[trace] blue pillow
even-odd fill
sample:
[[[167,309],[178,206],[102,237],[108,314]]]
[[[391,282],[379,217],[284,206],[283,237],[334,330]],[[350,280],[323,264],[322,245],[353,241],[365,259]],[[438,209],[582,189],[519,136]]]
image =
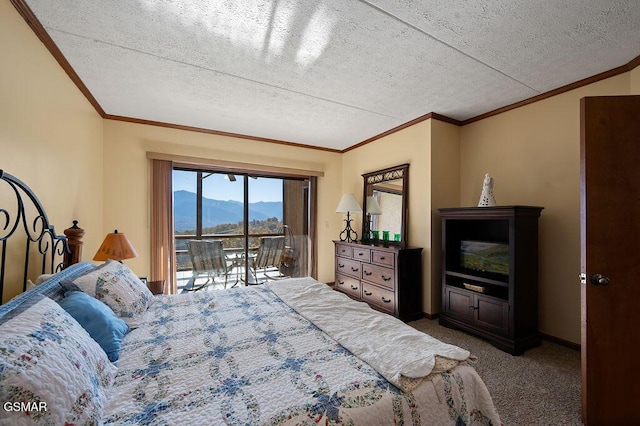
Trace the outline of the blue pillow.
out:
[[[129,326],[122,319],[118,318],[108,306],[99,300],[81,291],[67,291],[63,299],[59,303],[89,334],[102,348],[105,352],[109,360],[113,362],[118,360],[122,344],[122,340],[129,330]]]

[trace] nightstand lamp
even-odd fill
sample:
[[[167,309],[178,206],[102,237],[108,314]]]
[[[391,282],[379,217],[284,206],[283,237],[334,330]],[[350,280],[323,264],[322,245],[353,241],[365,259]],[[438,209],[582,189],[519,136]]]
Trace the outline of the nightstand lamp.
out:
[[[351,228],[351,224],[350,213],[358,213],[362,212],[362,208],[361,208],[353,194],[344,194],[341,199],[339,204],[336,210],[336,213],[347,213],[347,219],[345,219],[346,225],[344,230],[340,234],[340,241],[352,242],[357,241],[358,237],[357,233]]]
[[[95,261],[105,261],[109,259],[120,261],[137,257],[137,253],[125,235],[115,230],[114,233],[108,233],[93,259]]]

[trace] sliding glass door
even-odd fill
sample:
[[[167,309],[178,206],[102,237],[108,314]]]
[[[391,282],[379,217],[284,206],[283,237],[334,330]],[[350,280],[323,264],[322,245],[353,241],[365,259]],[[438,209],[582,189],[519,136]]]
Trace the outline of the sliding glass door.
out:
[[[178,292],[201,288],[226,288],[238,285],[258,284],[267,280],[293,276],[308,276],[309,236],[309,179],[257,175],[249,172],[211,171],[186,168],[174,168],[173,174],[174,220]],[[223,258],[218,255],[215,246],[222,246]]]

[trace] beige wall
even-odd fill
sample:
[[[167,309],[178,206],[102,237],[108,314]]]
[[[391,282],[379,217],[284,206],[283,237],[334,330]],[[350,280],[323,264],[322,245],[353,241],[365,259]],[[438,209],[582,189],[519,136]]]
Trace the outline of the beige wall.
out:
[[[408,227],[408,245],[422,248],[423,270],[423,311],[428,314],[438,314],[441,309],[440,263],[441,229],[437,208],[458,206],[460,195],[460,131],[459,127],[436,120],[430,119],[345,153],[343,160],[343,192],[355,193],[357,200],[362,204],[363,184],[362,174],[409,162]],[[355,223],[359,232],[361,228],[361,216]]]
[[[621,75],[467,125],[461,128],[461,153],[460,172],[461,178],[460,201],[463,206],[476,206],[482,189],[483,175],[488,172],[494,179],[494,192],[498,205],[531,205],[544,207],[539,222],[539,329],[543,333],[576,343],[580,343],[580,292],[578,276],[580,272],[579,160],[580,150],[580,98],[587,96],[629,94],[629,73]]]
[[[94,253],[103,239],[102,220],[102,119],[9,2],[0,2],[0,47],[2,66],[0,70],[0,168],[29,185],[45,207],[50,221],[59,233],[71,225],[72,219],[78,219],[80,226],[87,229],[84,252]],[[21,274],[7,277],[3,298],[4,302],[22,291]],[[5,207],[9,202],[9,192],[0,192],[0,206]]]
[[[630,73],[630,93],[636,95],[640,95],[640,66],[633,69]]]
[[[431,209],[431,199],[429,195],[429,190],[431,179],[431,132],[432,120],[427,120],[343,154],[342,163],[342,193],[353,193],[362,207],[363,185],[362,174],[406,163],[410,163],[409,174],[408,244],[412,246],[423,247],[423,309],[430,314],[431,298],[430,287],[424,283],[429,283],[430,265],[431,241],[430,237],[431,229],[430,213]],[[362,215],[355,215],[354,226],[360,236],[362,225]],[[394,147],[390,151],[389,146]]]
[[[318,277],[320,281],[333,282],[333,246],[331,241],[340,231],[340,217],[334,213],[340,198],[341,176],[341,155],[337,153],[278,144],[266,143],[186,131],[108,120],[104,120],[104,164],[105,175],[104,198],[104,229],[125,232],[140,256],[126,262],[139,275],[148,275],[150,259],[149,199],[150,190],[147,152],[154,152],[213,159],[309,170],[322,171],[326,175],[318,178]]]
[[[343,160],[343,192],[352,192],[361,200],[363,173],[410,161],[409,244],[424,247],[423,258],[423,310],[431,315],[441,311],[440,219],[436,209],[443,207],[476,206],[481,193],[484,174],[488,173],[495,179],[494,192],[499,205],[534,205],[544,207],[540,220],[539,253],[539,320],[541,332],[574,343],[580,343],[580,299],[578,275],[580,271],[579,164],[580,118],[579,101],[583,96],[622,95],[640,91],[640,67],[633,71],[461,127],[433,120],[423,122],[345,153]]]
[[[441,219],[437,209],[448,207],[458,207],[460,202],[460,127],[433,119],[431,141],[432,145],[431,160],[432,173],[431,182],[431,220],[432,224],[431,239],[430,270],[431,287],[430,291],[431,297],[430,309],[424,311],[431,314],[440,312],[442,304],[442,252],[441,248],[442,240]]]
[[[3,66],[0,71],[0,168],[28,183],[40,198],[59,233],[76,218],[87,231],[83,258],[90,259],[106,233],[117,228],[128,235],[141,257],[127,262],[139,275],[148,274],[149,255],[148,162],[145,152],[152,151],[324,171],[326,176],[318,180],[319,280],[333,281],[333,243],[343,226],[343,217],[334,212],[342,193],[351,191],[362,202],[362,173],[410,162],[409,245],[423,247],[424,311],[432,314],[440,311],[439,219],[434,213],[441,207],[477,205],[485,172],[495,177],[495,193],[498,204],[542,205],[545,209],[540,220],[540,331],[576,343],[580,341],[579,260],[579,100],[582,96],[640,94],[640,69],[461,127],[430,119],[344,154],[340,154],[107,120],[102,120],[9,2],[0,2],[0,46]],[[5,290],[4,301],[21,291],[16,283]],[[356,229],[360,229],[362,217],[357,217]]]

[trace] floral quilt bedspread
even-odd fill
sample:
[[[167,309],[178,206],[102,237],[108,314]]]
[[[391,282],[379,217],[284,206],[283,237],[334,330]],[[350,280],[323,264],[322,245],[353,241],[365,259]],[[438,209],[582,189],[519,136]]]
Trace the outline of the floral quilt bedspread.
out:
[[[204,425],[235,424],[267,425],[320,424],[375,425],[410,424],[418,425],[481,424],[501,424],[485,385],[473,368],[463,363],[447,372],[432,375],[411,392],[403,392],[388,382],[378,373],[284,303],[264,285],[223,291],[209,291],[171,296],[159,296],[140,320],[140,325],[126,336],[110,401],[105,411],[104,424],[200,424]]]

